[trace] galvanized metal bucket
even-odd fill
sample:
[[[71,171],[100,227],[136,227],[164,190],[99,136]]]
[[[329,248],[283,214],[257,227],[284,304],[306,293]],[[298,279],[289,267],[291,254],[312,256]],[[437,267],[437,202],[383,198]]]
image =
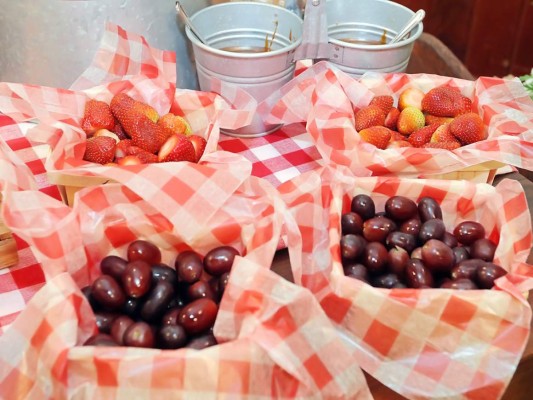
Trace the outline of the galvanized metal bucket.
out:
[[[400,31],[414,14],[412,10],[396,2],[384,0],[336,0],[327,2],[327,15],[330,52],[329,61],[343,71],[355,77],[360,77],[366,72],[380,72],[384,73],[405,71],[408,64],[414,43],[423,32],[423,24],[419,23],[411,32],[409,37],[397,43],[391,44],[387,43]]]
[[[259,103],[292,79],[295,67],[294,60],[294,52],[301,42],[303,20],[291,11],[275,5],[253,2],[230,2],[207,7],[190,16],[192,22],[207,44],[202,44],[187,26],[186,33],[192,44],[200,89],[204,91],[211,91],[212,78],[217,78],[226,83],[232,84],[246,91]],[[226,133],[238,136],[257,136],[267,134],[280,126],[265,126],[260,118],[256,118],[250,126],[234,131],[223,130]]]
[[[184,88],[197,88],[195,69],[190,57],[184,30],[178,21],[175,11],[175,0],[108,0],[86,1],[42,0],[24,0],[10,1],[0,1],[0,81],[16,82],[55,87],[68,88],[90,65],[99,46],[107,21],[112,22],[131,32],[144,36],[150,45],[159,49],[176,51],[177,55],[177,86]]]

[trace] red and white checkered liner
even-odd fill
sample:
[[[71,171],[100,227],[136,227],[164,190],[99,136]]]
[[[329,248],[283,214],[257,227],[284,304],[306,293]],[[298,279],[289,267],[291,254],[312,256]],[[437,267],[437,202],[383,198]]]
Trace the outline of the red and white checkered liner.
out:
[[[292,87],[272,110],[273,119],[267,121],[272,122],[282,118],[294,122],[307,120],[307,130],[313,139],[318,150],[326,162],[347,166],[353,169],[363,167],[370,169],[374,175],[398,174],[404,176],[416,176],[446,173],[456,171],[488,161],[495,161],[527,169],[533,169],[533,103],[518,80],[482,77],[473,82],[454,78],[423,74],[367,74],[357,81],[325,61],[311,67],[292,81]],[[400,93],[408,87],[416,87],[427,93],[431,88],[444,84],[458,87],[462,93],[472,99],[474,108],[482,117],[488,132],[488,139],[451,151],[435,149],[402,148],[381,150],[361,140],[354,126],[354,111],[366,106],[375,95],[391,94],[397,101]]]
[[[120,27],[112,24],[108,24],[101,46],[91,66],[73,86],[73,90],[5,83],[0,84],[0,111],[18,122],[37,119],[40,123],[28,132],[27,137],[33,142],[50,144],[51,154],[46,163],[47,170],[54,176],[67,175],[89,175],[98,174],[99,165],[83,161],[86,136],[80,126],[86,100],[90,98],[95,98],[109,103],[114,94],[121,92],[127,93],[136,99],[150,104],[162,115],[170,111],[183,115],[189,121],[194,133],[208,139],[205,155],[216,151],[219,137],[219,123],[224,122],[228,128],[237,128],[239,123],[234,116],[248,113],[232,109],[221,97],[214,94],[182,89],[175,90],[175,53],[150,48],[143,37],[127,32]],[[223,162],[228,157],[222,156],[213,162]],[[114,167],[119,170],[127,170],[127,167]]]
[[[89,397],[126,399],[131,397],[162,398],[169,396],[276,398],[371,398],[362,373],[353,357],[346,356],[348,349],[310,292],[290,283],[269,270],[280,235],[286,209],[277,191],[264,180],[252,177],[230,191],[231,182],[242,181],[230,171],[219,172],[206,166],[186,164],[176,175],[182,177],[182,182],[170,181],[161,187],[179,186],[181,194],[172,197],[173,205],[162,194],[152,199],[149,182],[142,184],[147,188],[144,199],[118,183],[81,190],[73,209],[36,191],[6,191],[4,210],[5,223],[32,245],[48,276],[47,283],[32,299],[24,310],[0,339],[0,390],[6,397],[59,398]],[[222,344],[202,351],[184,349],[168,351],[127,348],[101,348],[79,346],[96,330],[95,319],[80,289],[99,274],[98,262],[107,254],[124,255],[128,243],[137,238],[149,239],[161,248],[164,262],[172,265],[178,252],[191,248],[203,254],[217,245],[233,245],[244,255],[235,262],[213,333]],[[163,208],[175,212],[164,216],[161,212]],[[149,180],[140,173],[138,180]]]
[[[353,354],[363,369],[398,393],[413,399],[443,398],[496,399],[502,395],[512,376],[527,342],[530,328],[531,310],[523,294],[533,287],[533,267],[524,263],[531,248],[532,237],[529,212],[523,190],[517,181],[503,181],[495,188],[485,184],[474,184],[464,181],[427,180],[385,177],[354,178],[345,167],[336,171],[325,168],[307,173],[284,184],[279,189],[301,230],[303,249],[289,247],[289,252],[299,252],[299,264],[293,263],[295,281],[313,292],[330,318],[351,341]],[[433,196],[442,206],[445,223],[449,230],[462,220],[473,219],[483,224],[489,237],[498,243],[495,261],[510,273],[497,280],[494,290],[461,291],[445,289],[379,289],[344,275],[340,257],[340,221],[342,213],[348,211],[352,196],[362,193],[371,195],[376,204],[376,211],[382,211],[389,196],[403,195],[416,201],[423,196]]]

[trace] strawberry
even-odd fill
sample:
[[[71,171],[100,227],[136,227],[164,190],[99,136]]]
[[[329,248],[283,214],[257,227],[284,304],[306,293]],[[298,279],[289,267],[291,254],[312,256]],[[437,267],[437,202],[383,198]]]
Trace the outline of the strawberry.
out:
[[[475,113],[468,113],[457,116],[450,124],[450,131],[453,135],[456,138],[464,145],[466,145],[486,139],[486,136],[483,121],[479,115]]]
[[[462,96],[463,106],[461,113],[468,113],[472,112],[472,105],[473,107],[472,101],[471,99],[465,96]]]
[[[146,151],[141,151],[134,155],[141,161],[142,164],[155,163],[159,162],[158,161],[158,156],[154,154],[150,153]]]
[[[396,107],[392,107],[386,116],[384,123],[384,126],[392,130],[396,130],[397,125],[397,121],[400,114],[400,110]]]
[[[159,118],[158,124],[159,124],[170,131],[174,134],[183,134],[187,136],[192,135],[192,130],[189,124],[186,119],[180,116],[176,115],[172,113],[168,113]]]
[[[381,108],[385,115],[387,115],[392,108],[394,103],[394,99],[392,96],[388,95],[378,95],[380,96],[376,96],[370,101],[369,105],[375,105]]]
[[[147,104],[143,102],[139,101],[135,101],[133,107],[134,111],[141,113],[148,117],[151,121],[155,123],[158,122],[159,118],[160,118],[158,113],[154,108]]]
[[[420,148],[427,143],[429,143],[432,136],[435,131],[440,125],[438,124],[433,124],[424,127],[417,130],[409,136],[408,140],[410,144],[414,147]]]
[[[87,161],[101,164],[105,164],[113,161],[115,154],[116,143],[114,139],[106,136],[100,136],[87,139],[86,143],[86,147],[83,159]]]
[[[419,109],[423,109],[421,103],[425,93],[421,90],[414,87],[410,87],[402,91],[400,94],[398,102],[398,107],[400,111],[408,107],[414,107]]]
[[[391,130],[391,135],[390,142],[395,141],[405,140],[406,139],[404,135],[401,134],[395,130]]]
[[[449,126],[449,124],[443,124],[438,127],[435,131],[431,137],[430,142],[434,143],[436,142],[441,143],[458,141],[450,131]]]
[[[135,155],[128,155],[126,156],[121,158],[117,160],[117,164],[123,166],[132,165],[136,165],[143,164],[139,158]]]
[[[151,153],[157,153],[168,136],[164,129],[145,115],[144,114],[134,110],[134,106],[135,100],[123,93],[119,93],[113,97],[110,108],[113,114],[120,123],[126,132],[131,138],[134,145],[138,146]]]
[[[112,131],[115,133],[120,140],[126,139],[130,138],[129,137],[124,130],[121,124],[115,118],[115,125]]]
[[[176,134],[169,137],[161,147],[158,153],[158,158],[159,162],[178,161],[183,161],[196,162],[196,157],[195,148],[189,139],[184,135]]]
[[[453,142],[439,142],[427,143],[422,147],[427,148],[434,148],[439,149],[454,150],[462,146],[461,145],[460,143],[456,141],[451,141]]]
[[[408,141],[404,140],[395,140],[397,141],[392,141],[387,145],[386,149],[398,148],[409,147],[413,147]]]
[[[87,135],[91,135],[99,129],[104,129],[113,130],[115,121],[111,112],[109,105],[105,102],[92,99],[89,99],[86,103],[83,117],[81,121],[81,126]]]
[[[381,108],[375,105],[370,105],[362,108],[356,112],[355,117],[355,130],[359,131],[372,126],[381,126],[384,124],[386,115]]]
[[[462,113],[464,108],[463,96],[457,88],[449,86],[440,86],[430,90],[424,97],[422,100],[422,109],[425,113],[441,117],[454,117]]]
[[[404,135],[408,135],[421,128],[425,125],[425,118],[421,110],[412,106],[410,106],[403,109],[400,114],[398,118],[397,125],[397,130]]]
[[[113,138],[116,142],[117,144],[120,140],[119,137],[114,133],[106,129],[99,129],[92,135],[95,137],[101,136],[105,136]]]
[[[372,126],[361,130],[359,133],[361,137],[364,141],[374,145],[375,146],[380,149],[385,149],[389,143],[391,136],[391,132],[388,128],[381,126]]]
[[[429,114],[425,114],[426,124],[427,125],[432,125],[436,123],[440,125],[447,123],[450,123],[453,119],[453,117],[440,117]]]
[[[127,150],[131,145],[132,147],[132,140],[130,139],[123,139],[118,142],[116,146],[115,153],[115,158],[118,159],[126,156],[127,155]]]
[[[192,144],[195,150],[196,160],[198,163],[203,154],[205,150],[207,142],[206,139],[200,136],[196,135],[192,135],[188,137]]]

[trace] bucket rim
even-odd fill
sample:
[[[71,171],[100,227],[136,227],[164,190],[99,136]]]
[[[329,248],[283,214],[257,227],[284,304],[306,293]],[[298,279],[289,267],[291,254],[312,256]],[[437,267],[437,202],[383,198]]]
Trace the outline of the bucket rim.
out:
[[[240,53],[222,50],[203,44],[192,32],[188,26],[185,26],[186,35],[192,44],[210,53],[226,57],[247,59],[266,58],[276,56],[282,54],[289,53],[299,47],[302,42],[302,35],[295,41],[289,45],[278,49],[266,52],[250,53]],[[230,2],[211,5],[200,10],[193,14],[190,18],[192,22],[200,15],[211,10],[226,7],[233,7],[245,5],[248,5],[260,8],[276,9],[297,20],[301,23],[303,32],[303,19],[299,16],[283,7],[277,5],[266,3],[261,3],[253,1],[240,1],[238,2]]]

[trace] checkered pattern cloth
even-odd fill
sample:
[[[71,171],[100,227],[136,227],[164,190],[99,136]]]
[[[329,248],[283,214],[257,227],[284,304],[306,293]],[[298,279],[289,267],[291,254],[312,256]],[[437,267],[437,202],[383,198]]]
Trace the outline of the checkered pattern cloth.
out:
[[[355,178],[346,169],[334,170],[326,168],[304,174],[278,187],[302,233],[302,248],[289,246],[289,252],[296,252],[293,267],[294,281],[310,289],[316,296],[332,321],[336,323],[352,344],[353,353],[363,369],[396,392],[413,399],[432,398],[500,398],[513,374],[528,340],[532,312],[523,294],[533,287],[533,267],[524,263],[531,249],[532,237],[529,212],[523,190],[517,181],[504,180],[496,187],[464,181],[454,181],[375,177]],[[340,257],[340,222],[342,213],[348,212],[353,195],[367,193],[374,199],[377,211],[382,211],[386,200],[393,195],[403,195],[416,201],[424,196],[432,196],[441,204],[445,224],[450,232],[462,220],[475,220],[483,224],[489,238],[498,244],[494,261],[510,273],[496,281],[494,290],[459,291],[444,289],[380,289],[344,275]]]
[[[46,273],[47,281],[0,339],[0,392],[7,397],[42,398],[70,398],[79,397],[128,399],[134,396],[161,398],[180,396],[204,398],[230,397],[235,396],[254,399],[281,398],[371,398],[362,372],[353,357],[331,357],[332,354],[347,354],[348,348],[309,291],[290,283],[270,270],[286,211],[278,192],[266,181],[255,177],[243,178],[242,168],[224,170],[182,162],[175,175],[161,169],[159,177],[167,182],[153,182],[153,175],[145,176],[142,170],[136,171],[138,185],[130,182],[129,187],[145,187],[143,199],[127,187],[118,183],[81,190],[73,208],[38,191],[5,190],[3,213],[6,223],[30,244]],[[82,343],[96,331],[95,318],[80,289],[100,274],[98,266],[101,259],[108,254],[124,255],[129,242],[138,238],[149,240],[162,249],[162,261],[171,265],[180,251],[191,249],[202,254],[217,246],[230,245],[238,249],[243,256],[236,259],[213,332],[222,344],[203,351],[188,350],[166,351],[129,348],[81,347]],[[163,192],[156,198],[151,196],[151,186],[158,186]]]
[[[459,79],[425,74],[380,74],[370,73],[356,80],[326,62],[322,62],[313,66],[293,80],[292,86],[271,111],[277,118],[268,121],[288,119],[294,122],[305,121],[310,135],[325,162],[348,166],[354,171],[362,167],[370,169],[374,175],[392,174],[415,177],[459,171],[484,162],[494,161],[526,169],[533,169],[533,103],[519,80],[510,80],[482,77],[473,82]],[[436,149],[402,148],[381,150],[361,140],[354,126],[354,112],[367,105],[375,95],[392,95],[397,103],[400,93],[408,87],[416,87],[426,92],[439,85],[449,85],[459,88],[461,93],[473,100],[473,106],[483,119],[488,133],[488,139],[451,151]]]

